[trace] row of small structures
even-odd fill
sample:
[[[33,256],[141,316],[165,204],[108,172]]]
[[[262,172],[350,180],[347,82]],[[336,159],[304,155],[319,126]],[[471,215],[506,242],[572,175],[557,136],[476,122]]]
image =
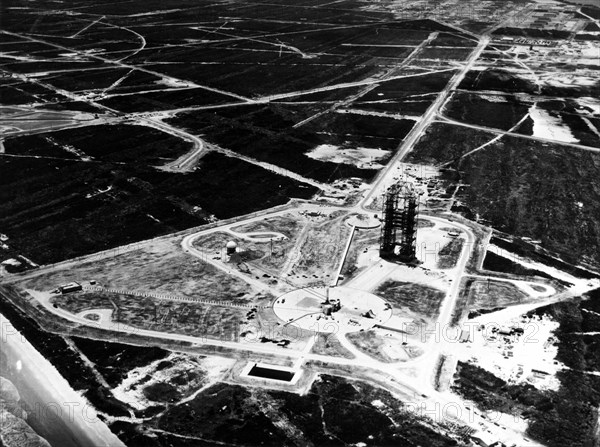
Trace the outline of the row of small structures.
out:
[[[99,286],[83,286],[83,290],[90,291],[135,296],[160,299],[160,300],[179,301],[196,303],[214,305],[224,307],[248,309],[256,308],[257,309],[265,309],[271,306],[260,306],[253,304],[236,304],[228,301],[212,300],[206,300],[197,298],[180,296],[168,294],[162,294],[154,292],[137,290],[135,291],[120,289],[106,288]]]

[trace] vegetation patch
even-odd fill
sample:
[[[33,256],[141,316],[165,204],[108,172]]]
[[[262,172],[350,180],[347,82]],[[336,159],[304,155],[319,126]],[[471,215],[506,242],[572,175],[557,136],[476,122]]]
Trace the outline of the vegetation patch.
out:
[[[398,445],[403,442],[436,447],[467,444],[447,426],[446,436],[439,434],[429,425],[438,423],[423,420],[414,412],[409,411],[387,391],[366,384],[330,376],[322,376],[313,385],[308,394],[304,395],[224,384],[217,384],[204,391],[189,402],[169,409],[158,421],[158,427],[168,432],[210,440],[247,445],[347,445],[362,442],[375,445]],[[356,425],[357,419],[364,422]]]
[[[213,338],[228,340],[237,340],[239,333],[239,329],[247,310],[237,308],[181,301],[169,301],[130,295],[91,292],[83,294],[59,295],[53,301],[58,306],[74,313],[86,308],[115,308],[112,318],[114,321],[142,329],[171,333],[176,333],[199,337],[207,336]]]
[[[476,310],[478,314],[483,313],[487,310],[494,310],[511,305],[522,304],[535,300],[520,290],[517,286],[510,282],[494,280],[481,280],[467,277],[462,279],[459,295],[452,314],[451,325],[456,325],[468,314],[470,310]]]
[[[437,266],[440,269],[447,269],[454,268],[460,256],[464,242],[464,239],[460,238],[455,238],[441,248],[438,253]]]
[[[82,353],[95,364],[96,368],[111,386],[116,386],[120,383],[130,370],[150,363],[168,356],[169,352],[156,347],[131,345],[119,343],[114,343],[77,337],[72,337],[73,342]]]
[[[566,287],[573,285],[565,281],[557,280],[552,276],[545,272],[533,269],[527,268],[520,264],[512,261],[505,257],[498,255],[494,252],[488,251],[486,253],[483,265],[483,269],[493,271],[513,274],[528,277],[539,277],[558,281]]]
[[[531,104],[525,103],[510,95],[483,95],[458,92],[453,94],[444,111],[447,116],[455,120],[471,124],[505,130],[509,130],[527,114]]]
[[[322,355],[347,358],[354,358],[354,355],[343,346],[341,344],[337,336],[332,333],[317,333],[315,342],[312,348],[311,352]]]
[[[445,296],[445,292],[436,288],[419,284],[391,280],[387,280],[376,289],[374,293],[389,302],[393,307],[398,309],[407,308],[416,313],[430,318],[434,318],[438,315],[441,304]]]
[[[479,130],[467,128],[450,124],[436,122],[429,126],[424,134],[419,140],[411,152],[407,156],[405,162],[419,164],[438,164],[451,162],[456,160],[469,151],[474,149],[488,142],[496,136],[491,133]]]
[[[143,164],[164,164],[169,160],[174,159],[192,149],[192,143],[150,127],[142,126],[118,124],[120,125],[107,125],[89,126],[33,135],[9,138],[4,143],[7,153],[20,154],[43,155],[47,154],[64,158],[85,158],[113,162],[132,162]]]
[[[204,224],[215,217],[228,218],[285,203],[292,197],[310,198],[317,189],[242,161],[211,152],[205,156],[195,172],[184,175],[157,171],[153,168],[136,165],[115,165],[111,163],[87,163],[70,161],[4,157],[0,163],[0,225],[11,241],[11,247],[37,263],[50,263]]]
[[[577,447],[592,445],[597,436],[598,408],[600,404],[600,377],[580,371],[598,372],[600,367],[598,343],[597,337],[587,336],[578,331],[585,330],[584,315],[588,314],[583,306],[599,307],[600,295],[597,290],[589,293],[587,301],[564,302],[540,308],[531,313],[542,314],[551,314],[561,325],[555,333],[559,346],[557,359],[565,364],[568,368],[558,371],[557,376],[560,382],[560,388],[556,391],[538,390],[531,385],[510,385],[482,368],[460,361],[453,389],[467,399],[474,401],[481,410],[495,410],[518,415],[529,420],[527,432],[530,437],[550,447],[561,447],[567,445]]]
[[[540,240],[543,247],[559,253],[571,263],[587,262],[593,265],[600,265],[600,222],[594,217],[600,214],[600,192],[594,186],[600,175],[600,155],[585,151],[577,151],[555,144],[549,144],[515,138],[504,138],[489,147],[466,158],[459,165],[463,182],[470,185],[463,197],[468,207],[477,212],[484,219],[500,230],[515,235]]]

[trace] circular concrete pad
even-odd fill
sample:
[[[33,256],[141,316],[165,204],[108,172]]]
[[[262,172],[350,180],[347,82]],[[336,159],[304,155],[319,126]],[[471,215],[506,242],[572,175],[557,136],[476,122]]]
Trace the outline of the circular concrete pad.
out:
[[[346,222],[349,225],[353,226],[359,229],[371,229],[379,227],[381,224],[381,222],[371,214],[361,214],[350,217]]]
[[[371,293],[345,287],[335,287],[329,288],[329,298],[331,303],[339,300],[341,306],[339,310],[326,315],[323,309],[326,299],[326,287],[312,287],[292,291],[278,298],[273,305],[273,309],[276,315],[288,325],[292,325],[300,328],[317,332],[336,333],[356,332],[362,329],[367,330],[377,324],[384,324],[392,315],[392,308],[385,300]]]

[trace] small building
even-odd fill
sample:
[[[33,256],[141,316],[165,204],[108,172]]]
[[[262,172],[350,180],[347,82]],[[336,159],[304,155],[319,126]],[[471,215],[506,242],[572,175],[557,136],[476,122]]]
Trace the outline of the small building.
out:
[[[485,431],[479,431],[470,436],[475,445],[483,447],[492,447],[498,445],[499,443],[498,439],[491,432]]]
[[[370,310],[362,314],[361,316],[365,318],[372,319],[376,318],[376,316],[374,312],[373,312],[371,308]]]
[[[512,333],[511,329],[505,326],[504,326],[500,328],[498,332],[500,336],[508,336],[512,335]]]
[[[76,282],[70,282],[72,283],[65,284],[58,287],[58,291],[62,294],[63,294],[80,291],[82,290],[82,285]]]
[[[520,327],[512,327],[511,330],[514,334],[519,335],[523,335],[524,333],[524,328]]]

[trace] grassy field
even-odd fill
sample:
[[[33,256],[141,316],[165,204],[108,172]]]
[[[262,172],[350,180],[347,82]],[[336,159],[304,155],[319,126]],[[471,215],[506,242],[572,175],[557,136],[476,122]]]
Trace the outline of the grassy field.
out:
[[[234,308],[176,301],[160,300],[149,298],[111,293],[104,293],[95,292],[78,294],[58,295],[52,299],[53,304],[74,313],[95,308],[114,308],[112,319],[117,322],[138,328],[162,332],[183,334],[192,336],[214,338],[222,340],[237,340],[239,335],[239,328],[246,318],[247,310]]]
[[[361,351],[380,361],[387,363],[391,363],[405,360],[416,357],[422,354],[423,350],[404,340],[408,337],[394,333],[390,333],[391,336],[384,338],[381,332],[371,330],[367,331],[356,332],[347,334],[346,337]]]
[[[445,292],[432,287],[419,284],[391,280],[387,280],[376,289],[375,294],[382,297],[397,309],[407,308],[411,311],[424,317],[431,318],[437,317],[441,303],[445,296]]]
[[[357,266],[358,259],[360,255],[370,248],[379,247],[380,229],[369,229],[356,231],[352,241],[341,273],[348,278],[352,275],[356,275],[366,268],[366,266],[360,267]]]
[[[239,261],[262,270],[275,277],[279,277],[283,268],[289,257],[295,256],[292,250],[296,243],[302,229],[307,223],[303,217],[291,213],[286,215],[262,220],[231,228],[233,231],[241,233],[264,232],[274,232],[283,234],[288,238],[283,240],[273,240],[273,242],[255,242],[247,239],[236,237],[226,232],[216,232],[199,238],[194,242],[194,246],[213,257],[219,256],[228,241],[235,241],[238,245]]]
[[[372,331],[368,331],[364,332],[348,333],[346,336],[358,349],[376,359],[387,363],[391,363],[397,360],[389,356],[383,349],[385,344],[385,340]]]
[[[315,343],[312,348],[311,352],[317,354],[336,357],[350,358],[354,358],[354,355],[344,347],[341,345],[336,335],[334,334],[320,333],[316,335],[316,339]]]
[[[462,278],[461,291],[457,300],[452,316],[451,324],[454,325],[458,323],[472,310],[489,310],[517,304],[522,304],[536,300],[527,295],[510,282],[506,282],[493,280],[482,280],[470,278]]]
[[[458,260],[463,247],[464,239],[460,238],[453,239],[447,244],[442,247],[438,253],[437,267],[441,269],[449,269],[455,267]]]
[[[39,290],[53,290],[57,285],[72,281],[84,281],[94,280],[102,287],[123,290],[137,290],[157,292],[202,299],[253,302],[265,300],[265,296],[256,292],[246,282],[228,275],[212,266],[182,252],[176,240],[162,240],[144,248],[100,261],[84,263],[72,268],[38,276],[23,283],[21,287]]]
[[[296,262],[292,266],[290,280],[304,284],[328,282],[333,278],[341,260],[341,257],[351,230],[344,222],[347,216],[345,212],[336,212],[324,220],[310,226],[300,247]]]

